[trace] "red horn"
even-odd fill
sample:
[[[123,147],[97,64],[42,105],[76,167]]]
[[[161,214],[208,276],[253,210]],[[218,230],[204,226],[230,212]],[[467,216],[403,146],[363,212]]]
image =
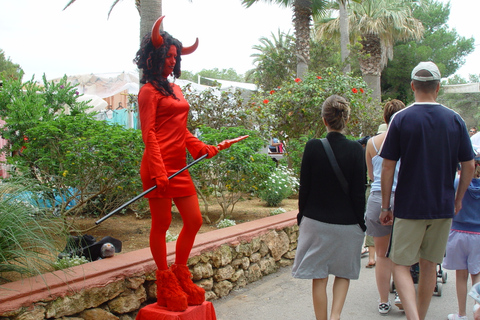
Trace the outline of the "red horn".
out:
[[[154,46],[154,47],[158,49],[164,42],[163,38],[160,34],[160,26],[165,16],[161,16],[161,17],[157,19],[153,26],[151,34],[151,40]]]
[[[199,41],[197,37],[196,40],[194,44],[192,46],[188,47],[183,47],[182,50],[181,54],[184,55],[190,54],[194,52],[197,48],[199,43]]]

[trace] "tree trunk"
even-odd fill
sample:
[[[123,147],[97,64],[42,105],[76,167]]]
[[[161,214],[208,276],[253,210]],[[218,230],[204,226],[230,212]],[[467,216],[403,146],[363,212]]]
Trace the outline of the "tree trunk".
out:
[[[381,101],[381,94],[380,81],[381,73],[383,68],[382,61],[382,48],[380,39],[378,35],[372,34],[364,34],[361,41],[362,47],[362,56],[359,60],[362,76],[369,88],[373,89],[373,98],[377,100],[377,101]]]
[[[365,74],[361,76],[365,82],[366,82],[367,86],[373,90],[372,95],[373,100],[381,101],[381,88],[380,79],[381,79],[380,75]]]
[[[308,65],[310,61],[310,24],[312,12],[312,0],[295,0],[293,7],[294,15],[293,19],[295,31],[296,40],[297,70],[297,78],[303,79],[305,74],[308,70]]]
[[[154,23],[162,14],[162,0],[141,0],[140,5],[141,3],[140,12],[140,42],[146,33],[151,32],[152,27]],[[163,23],[161,27],[163,30]]]
[[[140,0],[140,35],[139,47],[142,40],[146,33],[151,32],[152,27],[155,22],[162,14],[162,0]],[[141,128],[140,118],[138,115],[137,120],[137,128]],[[142,70],[139,70],[139,81],[142,77]],[[163,22],[161,26],[161,29],[163,29]],[[139,88],[141,88],[142,84],[139,84]]]
[[[349,46],[349,26],[347,6],[347,0],[339,0],[339,8],[340,6],[339,14],[340,34],[341,44],[340,42],[341,48],[341,60],[343,64],[346,61],[350,53]],[[351,66],[348,62],[344,67],[343,72],[347,73],[351,71]]]

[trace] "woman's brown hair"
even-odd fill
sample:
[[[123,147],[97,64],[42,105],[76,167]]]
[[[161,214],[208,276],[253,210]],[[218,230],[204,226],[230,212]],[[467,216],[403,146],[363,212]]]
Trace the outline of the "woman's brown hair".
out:
[[[350,108],[348,103],[346,99],[340,96],[336,95],[332,95],[326,99],[322,106],[322,116],[331,128],[334,130],[340,131],[344,129],[349,118],[350,112]]]
[[[393,100],[387,102],[384,107],[384,118],[386,123],[389,124],[391,117],[398,111],[404,108],[405,108],[405,106],[403,102],[397,99],[393,99]]]

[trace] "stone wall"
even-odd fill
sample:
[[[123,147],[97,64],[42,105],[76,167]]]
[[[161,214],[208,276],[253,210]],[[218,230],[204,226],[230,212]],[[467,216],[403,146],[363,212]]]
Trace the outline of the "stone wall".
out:
[[[140,307],[156,302],[155,265],[148,248],[68,269],[7,284],[0,287],[0,320],[68,319],[73,320],[118,319],[125,320],[134,319]],[[297,243],[298,229],[296,222],[296,212],[288,212],[282,214],[198,235],[188,263],[195,282],[206,290],[206,300],[213,300],[226,296],[233,290],[243,287],[275,271],[279,268],[293,263]],[[169,264],[173,262],[175,251],[175,242],[167,243]]]

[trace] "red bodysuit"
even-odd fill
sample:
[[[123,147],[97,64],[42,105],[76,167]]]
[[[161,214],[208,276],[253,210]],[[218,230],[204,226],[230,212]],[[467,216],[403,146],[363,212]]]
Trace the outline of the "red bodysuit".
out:
[[[179,86],[175,84],[171,84],[178,100],[171,96],[165,97],[148,82],[141,89],[138,96],[142,135],[145,146],[140,172],[144,191],[155,185],[155,178],[164,175],[169,176],[186,166],[186,147],[194,158],[198,158],[201,154],[205,144],[192,135],[186,128],[189,106],[183,95]],[[175,198],[196,195],[195,188],[187,169],[170,180],[166,192],[161,193],[157,188],[145,196],[148,198]]]

